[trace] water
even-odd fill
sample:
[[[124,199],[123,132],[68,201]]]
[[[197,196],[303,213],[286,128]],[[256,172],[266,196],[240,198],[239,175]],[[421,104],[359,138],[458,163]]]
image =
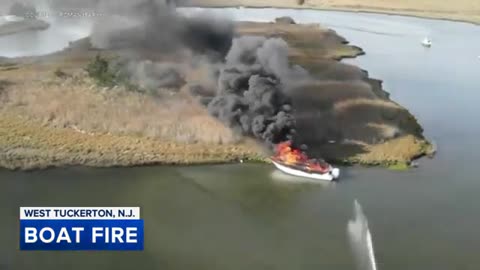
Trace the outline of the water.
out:
[[[28,31],[15,34],[12,35],[0,36],[0,57],[10,57],[33,56],[46,54],[61,50],[68,46],[69,42],[83,38],[88,36],[92,27],[92,21],[87,18],[63,18],[47,17],[42,19],[50,23],[50,27],[45,30],[39,31]]]
[[[421,159],[419,168],[404,173],[372,168],[342,168],[342,180],[334,185],[295,184],[268,165],[250,165],[242,164],[223,166],[119,168],[111,169],[68,168],[26,173],[0,171],[0,268],[13,269],[165,269],[318,269],[353,270],[355,266],[345,229],[354,199],[361,201],[368,218],[373,237],[378,270],[446,269],[477,270],[480,264],[478,253],[480,220],[478,198],[480,187],[477,164],[480,159],[479,128],[476,118],[480,114],[479,69],[480,27],[467,24],[394,16],[354,13],[282,10],[227,9],[231,16],[238,19],[256,19],[269,20],[281,15],[289,15],[299,22],[317,22],[335,29],[353,43],[365,49],[367,55],[349,61],[369,71],[372,77],[383,79],[393,99],[409,109],[420,121],[428,137],[436,141],[439,152],[435,159]],[[18,252],[18,207],[31,205],[74,206],[96,206],[141,205],[146,229],[146,248],[144,252],[110,253],[72,252],[56,253]],[[434,43],[430,49],[423,48],[419,42],[428,35]]]

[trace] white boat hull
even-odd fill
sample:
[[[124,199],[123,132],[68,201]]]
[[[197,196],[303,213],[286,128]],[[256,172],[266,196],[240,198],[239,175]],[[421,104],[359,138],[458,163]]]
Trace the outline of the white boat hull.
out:
[[[296,176],[309,178],[328,181],[331,181],[339,177],[340,172],[338,168],[331,168],[329,172],[324,174],[314,172],[310,173],[303,171],[294,169],[280,164],[272,160],[272,162],[278,169],[287,174],[293,175]]]

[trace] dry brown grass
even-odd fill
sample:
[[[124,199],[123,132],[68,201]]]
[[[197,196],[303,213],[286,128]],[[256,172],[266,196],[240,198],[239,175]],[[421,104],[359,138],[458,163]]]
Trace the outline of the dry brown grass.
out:
[[[96,134],[90,135],[81,133],[69,128],[51,128],[33,121],[3,112],[0,116],[0,166],[13,169],[25,169],[42,168],[50,166],[75,165],[100,166],[124,166],[150,164],[191,164],[231,162],[240,159],[260,159],[252,141],[234,145],[224,145],[204,143],[182,143],[168,142],[142,137],[128,135]]]
[[[185,92],[167,88],[160,90],[161,95],[155,96],[127,90],[120,87],[110,89],[98,87],[83,69],[95,53],[83,53],[76,51],[46,57],[23,59],[16,65],[17,70],[3,70],[0,74],[1,87],[0,96],[0,166],[14,169],[19,168],[25,169],[67,165],[110,166],[123,166],[147,164],[190,164],[226,162],[242,159],[260,160],[261,156],[255,143],[238,137],[231,130],[209,115],[207,110]],[[204,71],[189,74],[191,80],[202,80]],[[54,74],[59,70],[66,74],[59,77]]]
[[[407,162],[411,160],[412,158],[425,151],[426,145],[424,140],[421,140],[411,135],[408,135],[390,140],[380,144],[370,145],[365,145],[365,153],[360,153],[350,158],[352,160],[362,164],[386,164],[391,165],[391,164]]]
[[[208,114],[205,108],[186,94],[173,91],[165,90],[166,95],[158,98],[143,94],[122,89],[98,89],[92,81],[81,71],[74,73],[69,79],[55,78],[52,65],[47,71],[38,72],[27,69],[15,72],[9,79],[15,84],[7,88],[3,95],[1,111],[23,115],[57,127],[69,127],[88,132],[99,133],[130,134],[149,137],[167,141],[190,143],[198,142],[227,144],[235,142],[237,139],[234,133]]]
[[[110,89],[98,87],[83,69],[97,53],[86,51],[80,47],[48,56],[20,59],[16,59],[15,71],[2,69],[0,75],[1,86],[0,95],[0,166],[23,169],[65,165],[118,166],[149,164],[189,164],[227,162],[242,159],[260,160],[261,156],[256,143],[238,137],[231,130],[209,115],[205,108],[190,96],[187,91],[178,91],[178,89],[159,89],[160,95],[154,96],[126,90],[120,87]],[[206,68],[200,65],[198,69],[188,73],[188,80],[194,82],[202,82],[206,75]],[[67,75],[59,77],[54,74],[59,71]],[[103,52],[104,55],[112,56],[112,52]]]
[[[211,6],[238,6],[261,7],[307,8],[312,9],[342,10],[351,11],[360,11],[407,15],[433,18],[457,20],[480,23],[480,1],[474,0],[460,0],[453,2],[449,1],[429,0],[306,0],[303,5],[298,5],[297,0],[280,0],[276,1],[268,0],[192,0],[188,3],[192,5]]]
[[[375,144],[369,144],[359,141],[349,140],[341,144],[327,144],[319,146],[315,151],[321,151],[327,159],[333,160],[337,162],[341,162],[368,165],[374,165],[391,166],[397,164],[408,164],[412,159],[431,152],[431,145],[424,140],[412,135],[404,135],[399,137],[390,139],[384,142]],[[385,127],[379,127],[383,129]]]
[[[270,37],[281,37],[287,40],[290,48],[289,55],[293,62],[307,66],[326,59],[338,59],[346,57],[353,57],[362,52],[360,48],[348,45],[343,43],[345,40],[337,35],[334,31],[321,27],[317,24],[302,25],[290,24],[261,23],[243,22],[238,24],[239,28],[238,31],[243,35],[260,35]]]

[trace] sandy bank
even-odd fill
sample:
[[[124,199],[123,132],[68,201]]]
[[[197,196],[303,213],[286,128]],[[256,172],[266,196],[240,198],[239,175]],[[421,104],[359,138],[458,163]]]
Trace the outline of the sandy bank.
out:
[[[239,6],[250,7],[266,7],[289,8],[297,8],[346,11],[363,12],[371,12],[398,15],[403,15],[437,19],[443,19],[468,22],[480,24],[480,2],[473,0],[460,0],[455,2],[430,0],[406,1],[394,1],[372,0],[363,1],[357,0],[337,0],[333,1],[313,0],[305,0],[303,5],[299,5],[297,0],[283,0],[279,1],[265,0],[233,0],[229,1],[221,0],[190,0],[187,5],[209,7],[235,7]]]
[[[240,138],[208,114],[206,110],[184,91],[166,89],[162,92],[167,98],[159,100],[143,93],[97,87],[85,73],[84,68],[99,52],[88,49],[88,41],[84,40],[72,44],[71,48],[49,56],[4,60],[0,65],[0,166],[18,169],[42,168],[50,166],[73,165],[104,166],[126,166],[148,164],[192,164],[230,162],[241,159],[248,160],[261,160],[268,157],[268,152],[260,145],[245,138]],[[314,25],[259,23],[239,23],[238,33],[242,35],[264,35],[272,37],[281,37],[288,42],[290,59],[293,63],[302,65],[319,81],[314,84],[302,85],[292,93],[293,104],[305,104],[304,97],[309,96],[308,106],[297,106],[296,112],[298,139],[310,146],[309,154],[337,162],[385,165],[408,162],[412,159],[426,153],[428,144],[423,138],[421,128],[413,116],[404,108],[388,99],[388,93],[382,90],[380,81],[369,78],[367,73],[357,67],[337,62],[344,57],[354,57],[363,53],[362,49],[350,45],[333,31]],[[114,51],[104,52],[103,55],[116,55]],[[193,76],[201,78],[202,74],[194,72]]]

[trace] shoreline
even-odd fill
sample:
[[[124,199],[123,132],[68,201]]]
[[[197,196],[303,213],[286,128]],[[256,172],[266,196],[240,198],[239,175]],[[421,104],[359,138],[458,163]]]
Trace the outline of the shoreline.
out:
[[[429,20],[433,20],[450,22],[463,23],[472,25],[476,26],[480,26],[480,19],[476,20],[466,19],[459,19],[439,16],[424,14],[417,14],[406,11],[397,10],[391,9],[360,8],[344,7],[320,7],[306,6],[304,7],[296,5],[297,6],[289,6],[259,5],[225,5],[193,4],[191,5],[183,5],[178,7],[183,8],[210,8],[214,9],[231,8],[235,8],[239,9],[243,8],[258,9],[285,9],[317,11],[327,11],[347,13],[358,13],[371,14],[391,16],[398,16],[422,19]]]
[[[41,124],[36,121],[27,120],[17,116],[3,115],[0,119],[0,150],[0,167],[6,169],[27,171],[57,167],[75,166],[98,167],[126,167],[168,165],[188,165],[221,164],[231,163],[241,159],[254,161],[262,158],[248,146],[249,142],[237,145],[195,144],[184,144],[173,142],[163,142],[153,139],[126,135],[104,134],[84,134],[69,128],[52,128]]]

